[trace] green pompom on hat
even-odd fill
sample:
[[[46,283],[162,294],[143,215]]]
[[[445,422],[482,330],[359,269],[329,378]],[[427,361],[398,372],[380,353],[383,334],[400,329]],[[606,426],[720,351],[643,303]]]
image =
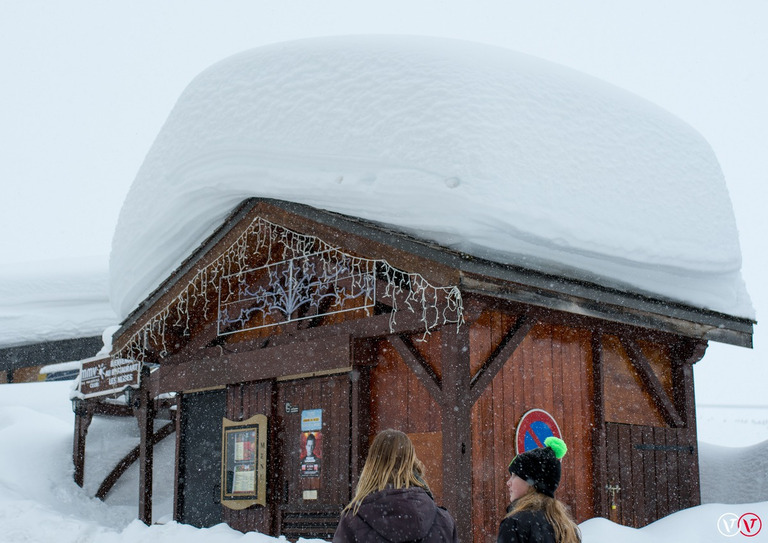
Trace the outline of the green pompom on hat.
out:
[[[560,459],[564,457],[568,450],[565,442],[561,439],[554,436],[550,436],[544,440],[544,446],[551,448],[554,452],[557,459]]]
[[[558,486],[561,478],[561,464],[560,459],[567,453],[567,447],[563,439],[551,436],[544,441],[545,447],[533,449],[519,454],[513,459],[508,468],[510,473],[519,477],[535,488],[538,492],[554,498],[554,493]]]

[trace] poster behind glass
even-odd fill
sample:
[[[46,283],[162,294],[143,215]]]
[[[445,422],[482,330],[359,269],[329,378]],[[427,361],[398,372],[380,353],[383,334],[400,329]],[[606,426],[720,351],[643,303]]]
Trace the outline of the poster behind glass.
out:
[[[265,505],[266,475],[266,434],[267,430],[266,417],[261,414],[244,421],[234,421],[224,418],[222,429],[222,504],[233,509],[243,509],[255,504]]]

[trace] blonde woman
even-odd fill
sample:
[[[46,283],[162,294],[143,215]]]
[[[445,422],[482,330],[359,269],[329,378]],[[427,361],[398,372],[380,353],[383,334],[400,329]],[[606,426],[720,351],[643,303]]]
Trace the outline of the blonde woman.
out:
[[[353,499],[342,512],[340,521],[333,538],[333,543],[364,542],[386,542],[399,543],[417,541],[426,543],[439,542],[458,542],[455,521],[446,510],[435,505],[424,478],[423,464],[417,458],[411,440],[402,432],[390,429],[378,433],[372,443]]]
[[[566,445],[560,438],[550,437],[544,441],[545,447],[530,450],[516,456],[509,465],[510,478],[506,481],[511,503],[506,516],[500,525],[497,543],[580,543],[580,530],[569,514],[565,505],[554,497],[554,493],[559,485],[561,474],[561,459],[567,451]]]

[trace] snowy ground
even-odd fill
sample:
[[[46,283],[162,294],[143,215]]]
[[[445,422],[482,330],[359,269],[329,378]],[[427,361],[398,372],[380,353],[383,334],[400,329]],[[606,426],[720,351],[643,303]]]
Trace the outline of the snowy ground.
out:
[[[121,456],[138,442],[137,426],[129,421],[95,419],[89,431],[85,488],[81,489],[73,484],[71,463],[73,416],[68,399],[69,382],[0,385],[0,540],[4,543],[50,542],[61,543],[142,543],[146,541],[223,543],[234,541],[266,543],[278,539],[255,533],[242,534],[222,524],[209,529],[197,529],[170,521],[173,470],[163,468],[172,466],[173,445],[169,439],[156,448],[154,517],[159,524],[148,527],[136,520],[137,471],[134,465],[113,490],[105,503],[92,497],[100,480]],[[700,443],[702,491],[704,505],[679,512],[640,530],[620,526],[603,519],[591,519],[581,525],[584,543],[623,542],[627,543],[739,541],[745,537],[737,532],[730,539],[718,532],[718,520],[723,515],[753,513],[768,522],[768,407],[722,408],[714,406],[699,406],[700,436],[713,439],[718,445]],[[751,540],[759,541],[768,539],[767,527]],[[731,443],[739,447],[722,446]]]

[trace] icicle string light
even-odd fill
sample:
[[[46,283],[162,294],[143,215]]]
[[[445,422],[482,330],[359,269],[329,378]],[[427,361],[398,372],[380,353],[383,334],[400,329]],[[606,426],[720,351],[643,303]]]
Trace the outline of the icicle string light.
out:
[[[181,330],[184,336],[190,336],[190,314],[196,309],[207,319],[212,299],[218,299],[218,334],[222,335],[292,321],[295,310],[315,310],[305,319],[334,313],[364,309],[368,312],[376,303],[376,281],[383,281],[383,286],[378,290],[381,300],[391,306],[390,331],[395,329],[397,311],[406,310],[419,315],[424,327],[424,338],[437,326],[453,323],[459,326],[464,322],[462,296],[457,286],[443,287],[432,286],[421,274],[406,272],[393,267],[383,259],[367,259],[348,254],[312,235],[301,234],[257,216],[239,237],[211,263],[200,269],[176,297],[156,313],[112,357],[144,361],[150,345],[164,355],[170,352],[167,335],[170,329]],[[260,255],[265,264],[257,268],[249,268],[249,262],[254,255]]]

